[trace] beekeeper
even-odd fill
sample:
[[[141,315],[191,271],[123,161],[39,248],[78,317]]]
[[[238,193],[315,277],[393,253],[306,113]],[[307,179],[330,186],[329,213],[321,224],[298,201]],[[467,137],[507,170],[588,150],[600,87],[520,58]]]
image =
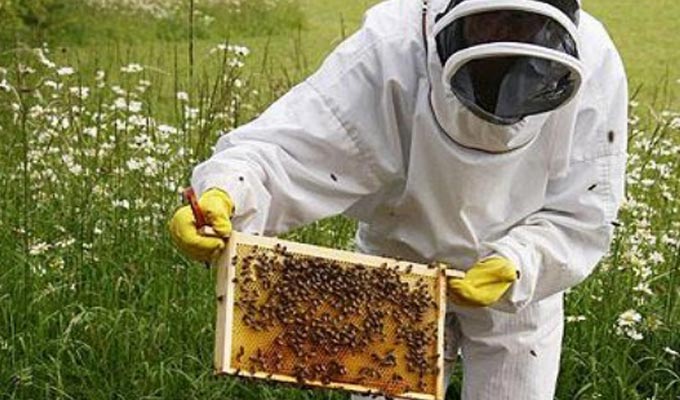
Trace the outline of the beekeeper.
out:
[[[453,359],[460,347],[464,369],[463,399],[552,399],[555,390],[563,331],[563,291],[586,279],[608,248],[623,191],[627,133],[627,82],[620,57],[602,25],[581,9],[577,0],[439,0],[432,1],[389,0],[374,7],[367,14],[362,28],[331,53],[319,70],[272,105],[259,118],[220,138],[213,156],[194,170],[192,181],[208,220],[219,234],[228,238],[232,227],[245,232],[274,235],[331,215],[344,214],[360,221],[355,244],[361,252],[390,255],[419,262],[444,261],[468,271],[465,279],[451,281],[446,355]],[[176,245],[198,260],[206,260],[225,245],[224,240],[199,236],[189,207],[178,210],[169,225]]]

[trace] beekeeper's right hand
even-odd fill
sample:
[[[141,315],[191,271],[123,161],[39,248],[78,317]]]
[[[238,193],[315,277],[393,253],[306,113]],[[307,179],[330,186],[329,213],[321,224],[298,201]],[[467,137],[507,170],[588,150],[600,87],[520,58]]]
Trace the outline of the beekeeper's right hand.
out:
[[[456,278],[452,278],[448,279],[448,296],[451,301],[460,306],[469,307],[488,307],[499,301],[506,292],[518,278],[518,269],[509,259],[498,256],[493,256],[476,262],[466,273],[464,278],[460,279]]]
[[[226,246],[226,240],[232,231],[231,217],[234,211],[234,204],[230,197],[225,191],[218,189],[209,189],[200,197],[198,204],[205,217],[207,223],[217,233],[218,237],[205,236],[200,233],[190,206],[184,206],[176,211],[169,223],[169,230],[173,240],[177,247],[188,256],[198,261],[210,262],[214,255]]]

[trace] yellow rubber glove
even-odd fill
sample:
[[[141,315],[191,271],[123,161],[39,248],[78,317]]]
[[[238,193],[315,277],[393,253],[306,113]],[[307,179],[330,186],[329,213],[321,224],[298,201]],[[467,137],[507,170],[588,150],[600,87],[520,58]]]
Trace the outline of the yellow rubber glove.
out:
[[[479,261],[468,270],[464,278],[449,278],[447,282],[449,287],[447,293],[449,300],[458,305],[468,307],[487,307],[497,302],[518,278],[518,270],[511,261],[505,258],[495,256]]]
[[[193,213],[190,206],[184,206],[176,211],[169,223],[169,229],[174,243],[188,256],[198,261],[210,262],[215,254],[226,246],[225,239],[229,237],[232,231],[232,227],[230,219],[234,211],[234,206],[233,202],[227,193],[219,189],[210,189],[200,197],[198,204],[206,219],[206,223],[212,227],[219,237],[202,236],[197,227]]]

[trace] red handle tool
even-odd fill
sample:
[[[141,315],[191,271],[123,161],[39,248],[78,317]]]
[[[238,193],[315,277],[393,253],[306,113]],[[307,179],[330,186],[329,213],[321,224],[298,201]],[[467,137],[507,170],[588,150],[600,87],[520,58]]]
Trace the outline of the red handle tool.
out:
[[[192,187],[189,187],[184,190],[183,195],[185,201],[188,202],[192,210],[195,220],[195,224],[200,233],[205,236],[218,236],[211,226],[207,222],[205,216],[198,203],[198,200],[194,191]]]

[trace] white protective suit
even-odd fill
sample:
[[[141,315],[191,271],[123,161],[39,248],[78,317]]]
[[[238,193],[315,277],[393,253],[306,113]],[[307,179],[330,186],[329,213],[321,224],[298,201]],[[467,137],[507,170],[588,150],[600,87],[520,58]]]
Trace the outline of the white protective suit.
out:
[[[441,64],[433,53],[433,38],[428,35],[429,55],[424,47],[420,0],[390,0],[368,10],[362,29],[336,48],[319,70],[272,105],[259,118],[220,138],[214,155],[195,169],[191,183],[199,195],[213,186],[228,191],[236,205],[234,228],[245,232],[275,235],[324,217],[343,213],[360,221],[355,243],[360,251],[424,262],[440,260],[465,269],[478,259],[496,253],[508,258],[518,266],[522,276],[494,308],[466,309],[449,304],[447,353],[451,358],[461,348],[464,370],[463,399],[553,399],[558,370],[563,329],[562,292],[585,279],[608,249],[619,204],[623,196],[627,127],[627,85],[621,59],[602,25],[582,11],[578,32],[582,44],[583,82],[579,95],[557,111],[535,117],[505,143],[507,150],[498,152],[499,143],[492,143],[495,153],[463,147],[457,140],[474,140],[477,133],[482,146],[494,127],[481,125],[462,106],[448,111],[456,118],[438,122],[429,100],[432,88],[440,84]],[[435,17],[449,1],[436,0],[427,13],[427,32],[431,32]]]

